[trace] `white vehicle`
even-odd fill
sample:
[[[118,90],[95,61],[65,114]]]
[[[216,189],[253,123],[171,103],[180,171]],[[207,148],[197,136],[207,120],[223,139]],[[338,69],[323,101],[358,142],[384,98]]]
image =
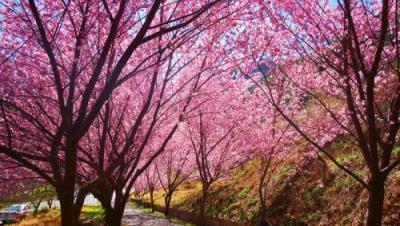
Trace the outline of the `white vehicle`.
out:
[[[19,221],[25,217],[33,212],[33,206],[29,204],[16,204],[0,210],[0,225],[7,223],[14,223]]]

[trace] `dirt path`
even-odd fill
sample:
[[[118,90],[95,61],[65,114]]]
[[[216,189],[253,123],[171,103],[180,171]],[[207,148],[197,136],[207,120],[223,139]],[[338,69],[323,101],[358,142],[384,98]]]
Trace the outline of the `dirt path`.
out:
[[[154,215],[147,213],[142,210],[138,209],[136,209],[128,205],[125,210],[123,218],[123,225],[126,226],[182,226],[179,224],[173,223],[166,219],[158,217]]]

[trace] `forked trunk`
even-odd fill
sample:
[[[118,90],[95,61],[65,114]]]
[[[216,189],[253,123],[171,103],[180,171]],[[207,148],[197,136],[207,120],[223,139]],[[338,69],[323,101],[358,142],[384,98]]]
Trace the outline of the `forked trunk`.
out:
[[[167,218],[170,214],[170,204],[172,196],[171,194],[167,194],[165,197],[165,211],[164,213],[166,217],[167,215]]]
[[[52,209],[53,199],[48,199],[46,202],[48,206],[49,209]]]
[[[112,199],[110,199],[104,200],[108,203],[105,205],[102,204],[104,209],[105,209],[105,216],[106,226],[121,226],[122,220],[123,215],[128,201],[128,198],[124,196],[122,191],[120,189],[119,191],[115,191],[114,205],[113,206],[111,205]]]
[[[116,208],[106,208],[105,211],[105,220],[106,226],[121,226],[122,222],[123,211],[117,210],[120,208],[114,209]]]
[[[152,189],[150,192],[150,195],[151,209],[153,213],[155,211],[154,206],[154,192]]]

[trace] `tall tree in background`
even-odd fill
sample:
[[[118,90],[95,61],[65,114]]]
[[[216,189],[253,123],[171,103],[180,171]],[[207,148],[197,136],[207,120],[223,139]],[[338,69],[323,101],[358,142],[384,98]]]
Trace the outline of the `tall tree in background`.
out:
[[[145,183],[150,197],[150,201],[152,212],[156,211],[155,210],[154,205],[154,192],[159,186],[159,180],[155,164],[152,164],[154,165],[148,167],[145,171],[142,176],[138,178],[138,181],[142,180],[143,182],[141,183]]]
[[[186,145],[191,149],[195,159],[198,175],[202,185],[202,196],[200,206],[200,225],[206,225],[204,219],[208,193],[211,186],[217,181],[226,175],[229,171],[240,163],[242,156],[239,150],[242,139],[236,132],[238,129],[234,127],[244,118],[239,106],[241,99],[241,94],[235,87],[233,80],[225,79],[225,81],[219,80],[219,83],[202,91],[198,95],[202,97],[197,100],[199,107],[187,121],[185,125],[185,135],[181,143]]]
[[[172,198],[174,193],[180,185],[184,182],[193,174],[194,170],[193,166],[194,162],[191,162],[192,158],[191,154],[190,149],[186,149],[186,150],[179,145],[174,145],[168,150],[157,160],[156,165],[156,170],[160,185],[164,191],[165,195],[164,200],[164,205],[165,209],[164,214],[169,217],[170,211],[170,206]],[[179,137],[179,134],[175,135]]]

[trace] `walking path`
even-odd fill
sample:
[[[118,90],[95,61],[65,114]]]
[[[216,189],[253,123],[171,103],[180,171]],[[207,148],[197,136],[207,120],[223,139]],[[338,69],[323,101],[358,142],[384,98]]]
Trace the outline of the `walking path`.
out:
[[[167,219],[161,218],[151,214],[147,213],[142,210],[138,209],[136,209],[128,205],[127,204],[123,217],[123,225],[126,226],[181,226],[181,225],[174,223],[171,222]]]

